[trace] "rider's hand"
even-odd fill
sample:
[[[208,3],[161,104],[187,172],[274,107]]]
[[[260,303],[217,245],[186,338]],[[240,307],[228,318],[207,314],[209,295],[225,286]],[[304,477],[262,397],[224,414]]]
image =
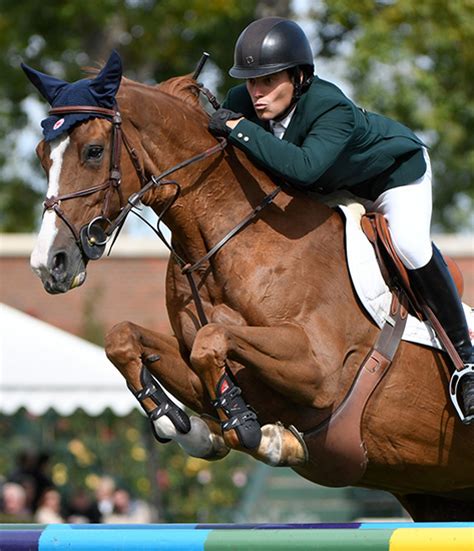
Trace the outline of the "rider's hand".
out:
[[[209,130],[213,135],[218,136],[227,137],[232,129],[226,124],[228,120],[229,121],[235,120],[243,118],[243,115],[240,113],[236,113],[231,110],[223,108],[221,108],[211,115],[208,126]]]

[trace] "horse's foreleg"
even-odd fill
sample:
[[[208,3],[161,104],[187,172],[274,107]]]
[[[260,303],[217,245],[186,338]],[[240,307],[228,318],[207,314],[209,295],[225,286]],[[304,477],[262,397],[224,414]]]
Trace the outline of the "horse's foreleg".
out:
[[[191,354],[191,361],[193,368],[204,382],[211,397],[223,411],[218,411],[224,423],[224,437],[227,443],[233,447],[240,448],[240,444],[246,447],[239,432],[241,416],[232,417],[232,412],[240,408],[231,406],[239,392],[230,393],[228,389],[232,388],[226,368],[229,360],[234,361],[250,369],[253,375],[267,386],[293,401],[314,408],[321,386],[315,359],[307,336],[299,326],[289,324],[273,327],[249,327],[209,324],[199,331],[195,340]],[[277,425],[268,425],[262,428],[262,439],[257,449],[251,452],[261,460],[271,463],[291,465],[300,464],[305,461],[305,451],[303,442],[296,432],[291,432]],[[279,450],[275,454],[275,444]],[[222,396],[226,402],[223,407]]]
[[[151,420],[153,431],[159,442],[174,440],[190,455],[208,459],[217,459],[223,457],[229,451],[223,440],[217,421],[210,416],[213,412],[207,392],[199,379],[183,358],[178,341],[173,337],[153,332],[129,322],[124,322],[113,327],[106,337],[106,352],[108,357],[126,379],[129,388],[137,398]],[[204,414],[203,417],[189,416],[161,389],[160,382],[164,385],[166,390],[191,409],[198,413]]]

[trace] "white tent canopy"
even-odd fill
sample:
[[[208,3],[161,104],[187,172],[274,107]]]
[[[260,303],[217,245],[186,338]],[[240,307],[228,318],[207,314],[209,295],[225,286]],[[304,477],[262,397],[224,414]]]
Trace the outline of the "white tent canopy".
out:
[[[24,406],[29,412],[39,415],[51,408],[64,415],[69,415],[79,407],[91,415],[99,415],[107,406],[117,414],[124,415],[140,405],[127,388],[124,379],[106,357],[103,349],[99,347],[3,304],[0,304],[0,412],[10,414]]]

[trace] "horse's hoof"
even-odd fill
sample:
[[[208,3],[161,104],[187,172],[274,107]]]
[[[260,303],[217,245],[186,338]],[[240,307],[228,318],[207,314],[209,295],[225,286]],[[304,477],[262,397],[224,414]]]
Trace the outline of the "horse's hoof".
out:
[[[152,430],[153,435],[156,440],[161,444],[165,444],[171,442],[171,439],[160,436],[157,431],[154,423],[152,419],[150,419],[150,422]]]
[[[308,459],[308,450],[301,434],[295,427],[291,426],[287,429],[280,423],[270,424],[262,426],[262,439],[260,444],[256,453],[256,458],[271,466],[277,467],[281,466],[288,467],[296,466],[305,464]]]

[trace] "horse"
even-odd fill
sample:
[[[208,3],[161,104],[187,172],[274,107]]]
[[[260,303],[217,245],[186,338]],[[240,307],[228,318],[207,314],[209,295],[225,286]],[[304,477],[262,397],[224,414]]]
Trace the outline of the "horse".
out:
[[[111,229],[119,230],[125,213],[139,201],[150,207],[171,230],[171,252],[166,275],[166,305],[173,333],[165,335],[123,320],[106,334],[105,352],[149,416],[158,442],[176,441],[189,455],[217,461],[234,449],[274,466],[289,466],[306,479],[327,486],[350,485],[388,491],[395,496],[416,521],[474,520],[474,428],[461,423],[448,403],[447,385],[451,368],[443,352],[402,340],[387,372],[364,405],[358,420],[346,414],[348,421],[338,433],[336,447],[356,436],[356,449],[342,457],[325,445],[330,439],[327,420],[337,417],[358,372],[381,331],[362,308],[353,288],[346,263],[344,223],[339,213],[314,197],[285,186],[278,188],[274,178],[239,150],[215,138],[207,131],[208,115],[199,98],[201,89],[191,76],[182,76],[151,86],[122,77],[116,97],[118,110],[102,109],[52,142],[41,141],[36,151],[49,180],[43,221],[30,262],[49,293],[64,293],[85,282],[89,259],[98,258]],[[192,412],[189,416],[170,396],[174,396]]]

